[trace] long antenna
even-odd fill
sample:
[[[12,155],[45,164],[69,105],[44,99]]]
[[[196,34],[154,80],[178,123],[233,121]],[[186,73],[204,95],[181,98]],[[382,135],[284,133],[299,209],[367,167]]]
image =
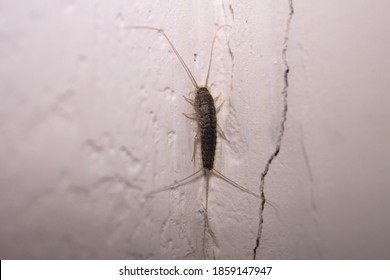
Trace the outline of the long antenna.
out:
[[[214,46],[216,40],[217,34],[221,29],[227,27],[231,28],[231,26],[229,25],[223,25],[219,27],[216,31],[214,35],[214,36],[210,53],[209,63],[207,75],[205,85],[207,88],[208,82],[211,66],[212,58]]]
[[[158,28],[149,26],[142,26],[131,25],[123,27],[125,29],[145,29],[154,30],[158,32],[164,36],[173,50],[176,55],[180,61],[182,65],[189,77],[191,81],[196,88],[198,88],[198,85],[196,81],[188,67],[178,52],[169,38],[163,30],[163,29]]]

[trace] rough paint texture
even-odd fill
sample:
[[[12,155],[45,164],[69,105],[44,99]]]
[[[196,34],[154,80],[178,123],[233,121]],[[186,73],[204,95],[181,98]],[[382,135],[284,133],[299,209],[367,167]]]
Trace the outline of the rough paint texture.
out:
[[[223,1],[46,1],[40,5],[20,0],[0,3],[0,258],[187,259],[201,259],[205,180],[200,177],[174,191],[147,196],[149,192],[167,185],[198,170],[200,166],[199,152],[195,166],[191,161],[196,124],[182,116],[182,112],[191,113],[192,107],[181,97],[193,90],[191,82],[162,36],[150,30],[122,30],[118,27],[127,24],[151,25],[163,28],[188,64],[199,84],[204,84],[212,36],[218,25],[229,23],[234,28],[221,32],[216,44],[210,80],[212,95],[226,101],[217,119],[230,142],[218,140],[214,166],[227,176],[266,198],[265,203],[212,176],[210,180],[209,211],[210,226],[216,239],[209,243],[213,257],[220,259],[315,258],[390,258],[388,213],[390,150],[388,146],[390,109],[388,69],[390,63],[387,12],[390,7],[387,1],[305,1],[301,0]]]

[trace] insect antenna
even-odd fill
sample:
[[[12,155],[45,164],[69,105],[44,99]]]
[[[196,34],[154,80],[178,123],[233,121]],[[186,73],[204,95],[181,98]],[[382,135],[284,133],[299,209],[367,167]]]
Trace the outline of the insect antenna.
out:
[[[125,29],[146,29],[153,30],[158,32],[164,36],[174,52],[177,57],[181,63],[184,69],[189,77],[195,88],[198,88],[198,85],[196,81],[188,67],[171,41],[164,31],[163,29],[155,27],[147,26],[140,26],[134,25],[131,25],[123,27]]]
[[[223,28],[227,27],[231,28],[231,26],[229,25],[222,25],[216,30],[214,35],[212,44],[210,53],[208,69],[205,85],[206,88],[208,85],[209,76],[211,67],[212,58],[214,46],[218,32]]]

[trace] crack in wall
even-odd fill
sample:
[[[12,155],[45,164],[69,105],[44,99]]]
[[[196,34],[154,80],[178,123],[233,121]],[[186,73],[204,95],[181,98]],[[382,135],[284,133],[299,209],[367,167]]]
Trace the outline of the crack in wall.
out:
[[[228,21],[228,15],[224,0],[222,0],[221,5],[222,3],[222,8],[225,20],[225,25]],[[231,18],[231,22],[235,21],[234,20],[234,11],[231,3],[229,3],[229,6],[228,6]],[[231,1],[226,1],[229,2]]]
[[[284,71],[284,85],[283,89],[281,93],[283,100],[283,104],[282,119],[280,125],[280,129],[276,144],[275,150],[268,160],[264,169],[261,175],[260,186],[261,200],[262,200],[259,211],[260,219],[256,241],[256,245],[253,251],[253,259],[255,260],[257,256],[257,251],[260,245],[260,243],[264,221],[263,213],[266,201],[265,192],[264,193],[265,178],[267,175],[271,165],[273,161],[278,155],[281,149],[281,145],[285,130],[285,124],[287,120],[288,102],[288,86],[289,88],[288,75],[290,70],[287,59],[287,55],[288,45],[290,33],[290,27],[291,23],[294,13],[293,0],[288,0],[289,4],[289,14],[287,20],[282,52],[282,58],[285,70]]]

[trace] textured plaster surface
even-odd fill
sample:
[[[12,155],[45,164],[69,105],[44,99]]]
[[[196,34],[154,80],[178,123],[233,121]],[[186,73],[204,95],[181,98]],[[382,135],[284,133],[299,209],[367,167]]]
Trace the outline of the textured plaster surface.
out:
[[[215,167],[228,177],[262,196],[260,200],[238,190],[215,176],[210,179],[208,220],[215,237],[207,240],[207,256],[219,259],[336,258],[390,258],[387,237],[390,233],[389,214],[389,152],[389,81],[386,76],[390,60],[386,1],[367,2],[354,0],[354,9],[338,1],[267,0],[256,1],[42,1],[38,4],[18,0],[0,2],[0,258],[143,259],[203,259],[202,248],[205,179],[200,177],[175,190],[147,196],[149,192],[170,184],[198,170],[201,163],[198,155],[194,164],[191,160],[196,125],[181,114],[193,110],[182,97],[193,90],[193,86],[164,38],[152,30],[123,30],[128,23],[162,27],[173,42],[199,83],[204,84],[212,37],[218,25],[231,24],[233,29],[221,32],[216,43],[210,79],[212,94],[225,101],[218,120],[230,142],[218,140]]]

